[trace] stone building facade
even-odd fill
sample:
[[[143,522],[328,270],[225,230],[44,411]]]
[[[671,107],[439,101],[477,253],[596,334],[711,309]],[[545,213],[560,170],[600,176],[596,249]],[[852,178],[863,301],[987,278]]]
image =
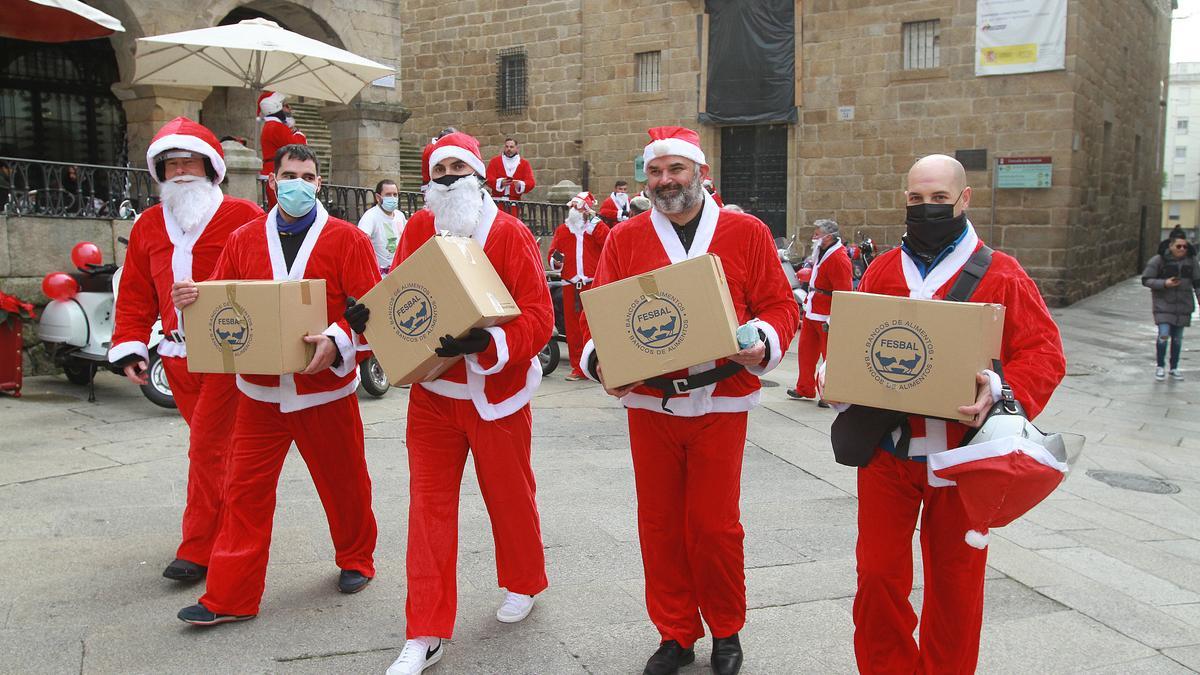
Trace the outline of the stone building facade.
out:
[[[986,240],[1021,259],[1052,304],[1071,303],[1137,271],[1156,241],[1161,210],[1159,173],[1171,7],[1168,0],[1132,0],[1115,4],[1068,0],[1065,70],[1018,75],[976,77],[974,68],[975,0],[796,0],[798,123],[779,131],[787,147],[787,230],[794,233],[816,218],[834,217],[850,235],[860,229],[882,244],[896,244],[903,229],[903,179],[908,166],[924,153],[986,150],[983,169],[968,173],[974,194],[969,214]],[[697,122],[704,105],[709,19],[700,0],[560,0],[526,3],[519,0],[406,0],[401,34],[403,102],[413,112],[402,133],[414,145],[453,123],[479,136],[488,154],[496,154],[505,136],[514,135],[535,167],[541,191],[559,180],[571,180],[604,195],[616,179],[633,179],[635,158],[651,125],[678,124],[699,128],[718,186],[736,177],[722,174],[721,159],[727,129]],[[992,180],[996,157],[1050,156],[1054,164],[1052,188],[997,190],[993,209]],[[905,70],[901,45],[904,22],[938,20],[940,58],[935,67]],[[527,107],[504,113],[497,106],[504,50],[523,50],[527,60]],[[659,90],[638,93],[637,54],[659,51]]]

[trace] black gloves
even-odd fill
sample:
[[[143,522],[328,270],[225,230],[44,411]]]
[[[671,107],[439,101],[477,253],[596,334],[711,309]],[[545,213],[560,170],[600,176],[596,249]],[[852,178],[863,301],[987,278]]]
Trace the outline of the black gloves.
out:
[[[452,357],[483,352],[489,345],[492,338],[489,332],[481,328],[472,328],[464,338],[455,338],[449,334],[440,338],[441,347],[435,349],[435,354],[440,357]]]
[[[356,298],[347,296],[346,303],[347,308],[343,315],[354,332],[359,334],[363,334],[370,315],[369,309],[365,306],[357,302]]]

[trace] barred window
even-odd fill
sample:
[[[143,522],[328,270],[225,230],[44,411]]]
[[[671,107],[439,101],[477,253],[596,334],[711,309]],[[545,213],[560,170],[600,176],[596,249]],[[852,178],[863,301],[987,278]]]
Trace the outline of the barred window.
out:
[[[641,93],[650,92],[656,92],[661,90],[660,68],[661,62],[661,51],[650,51],[635,54],[635,70],[636,74],[635,87],[635,92]]]
[[[514,113],[523,111],[527,106],[527,56],[523,47],[500,50],[497,86],[497,107],[501,113]]]
[[[940,50],[939,46],[940,20],[934,20],[907,22],[902,25],[903,68],[907,70],[937,68],[940,64]]]
[[[1178,135],[1186,135],[1188,132],[1188,119],[1178,119],[1176,129]]]

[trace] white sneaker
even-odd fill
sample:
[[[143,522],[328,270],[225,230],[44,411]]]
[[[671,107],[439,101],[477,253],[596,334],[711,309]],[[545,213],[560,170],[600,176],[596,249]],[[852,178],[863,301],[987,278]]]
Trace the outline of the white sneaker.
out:
[[[1166,373],[1164,367],[1157,367],[1155,371],[1155,381],[1164,381],[1166,378]]]
[[[436,637],[419,637],[407,641],[399,656],[386,671],[386,675],[416,675],[436,664],[442,656],[444,651],[441,639]]]
[[[1181,381],[1184,379],[1182,373],[1177,369],[1173,369],[1169,371],[1170,377],[1174,380]]]
[[[497,611],[496,617],[500,622],[509,623],[516,623],[521,621],[527,617],[531,611],[535,603],[535,596],[507,592],[506,596],[503,603]]]

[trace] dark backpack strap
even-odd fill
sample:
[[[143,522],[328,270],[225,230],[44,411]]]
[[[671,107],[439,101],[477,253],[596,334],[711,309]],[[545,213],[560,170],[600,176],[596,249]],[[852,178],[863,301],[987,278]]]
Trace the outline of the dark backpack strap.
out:
[[[994,251],[989,247],[984,245],[975,251],[964,265],[957,279],[944,299],[949,301],[964,302],[968,301],[974,292],[991,263]]]

